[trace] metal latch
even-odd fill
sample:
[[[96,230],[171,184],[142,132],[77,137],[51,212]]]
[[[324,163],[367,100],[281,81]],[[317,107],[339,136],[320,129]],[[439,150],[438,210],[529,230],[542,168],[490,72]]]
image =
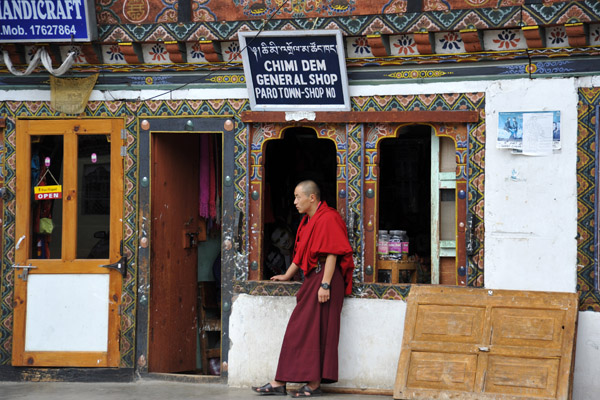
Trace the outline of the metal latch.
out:
[[[488,347],[479,347],[479,351],[484,352],[489,352],[490,350],[490,348]]]
[[[127,257],[122,255],[121,259],[116,262],[116,263],[104,265],[100,265],[99,267],[108,268],[113,269],[118,271],[123,275],[121,276],[125,277],[127,273]]]
[[[25,282],[27,281],[27,278],[29,273],[29,269],[34,269],[38,267],[34,266],[33,266],[30,264],[26,266],[24,265],[20,265],[16,264],[11,266],[13,267],[11,268],[18,268],[23,269],[23,272],[17,276],[20,278]]]

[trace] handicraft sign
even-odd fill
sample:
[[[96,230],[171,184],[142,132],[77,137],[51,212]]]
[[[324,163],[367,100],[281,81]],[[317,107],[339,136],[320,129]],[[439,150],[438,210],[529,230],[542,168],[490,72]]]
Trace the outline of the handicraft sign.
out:
[[[317,30],[313,31],[292,31],[240,32],[239,37],[247,86],[252,110],[269,111],[349,111],[350,109],[344,51],[341,32],[332,30]]]
[[[89,42],[97,37],[95,7],[94,0],[0,0],[0,42],[14,43],[19,42],[55,42],[59,41],[68,42]]]

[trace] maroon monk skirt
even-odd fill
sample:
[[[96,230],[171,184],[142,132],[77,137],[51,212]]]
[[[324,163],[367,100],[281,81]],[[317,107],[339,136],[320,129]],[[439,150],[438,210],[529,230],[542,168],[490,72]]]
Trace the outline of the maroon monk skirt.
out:
[[[320,381],[324,383],[332,383],[338,381],[338,349],[340,326],[340,316],[344,298],[345,286],[339,266],[336,266],[331,282],[330,299],[327,303],[318,303],[318,290],[322,281],[324,267],[318,273],[314,268],[308,273],[297,295],[297,304],[289,320],[283,342],[275,379],[282,382],[299,382]]]

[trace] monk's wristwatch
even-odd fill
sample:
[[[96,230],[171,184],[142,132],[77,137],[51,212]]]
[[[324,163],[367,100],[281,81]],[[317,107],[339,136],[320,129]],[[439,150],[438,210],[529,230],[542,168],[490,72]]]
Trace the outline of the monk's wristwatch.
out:
[[[326,283],[327,282],[322,282],[320,286],[324,289],[327,290],[331,289],[330,288],[330,284]]]

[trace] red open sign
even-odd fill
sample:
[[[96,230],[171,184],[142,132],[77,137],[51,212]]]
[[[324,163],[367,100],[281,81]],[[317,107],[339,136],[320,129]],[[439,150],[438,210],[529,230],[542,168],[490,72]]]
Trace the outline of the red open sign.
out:
[[[34,187],[34,200],[45,200],[62,199],[62,185],[49,185],[47,186],[38,186]]]
[[[34,195],[35,200],[44,200],[61,199],[62,197],[62,192],[56,192],[52,193],[39,193]]]

